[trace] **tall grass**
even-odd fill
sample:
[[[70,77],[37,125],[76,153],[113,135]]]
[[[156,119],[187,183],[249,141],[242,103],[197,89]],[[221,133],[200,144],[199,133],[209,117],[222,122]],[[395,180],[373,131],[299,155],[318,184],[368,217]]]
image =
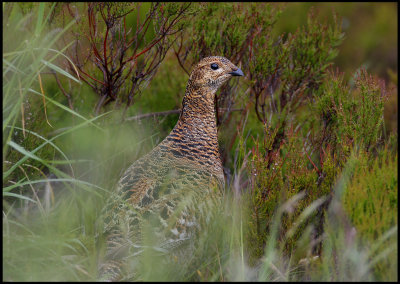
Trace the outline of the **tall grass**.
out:
[[[54,29],[48,31],[47,22],[56,4],[52,4],[48,10],[46,3],[35,4],[30,14],[24,16],[19,12],[18,5],[9,3],[6,7],[8,12],[7,26],[3,38],[3,212],[3,260],[4,280],[14,281],[79,279],[78,270],[82,274],[87,274],[73,258],[73,254],[80,250],[87,251],[85,244],[73,232],[79,230],[83,238],[88,228],[76,227],[81,226],[82,210],[90,210],[94,208],[83,206],[99,198],[104,188],[80,179],[74,171],[73,165],[82,161],[73,160],[56,144],[59,139],[83,128],[101,128],[94,123],[99,117],[88,119],[50,98],[44,91],[43,72],[49,68],[60,75],[79,83],[79,79],[56,65],[56,59],[63,57],[68,60],[63,53],[64,49],[58,50],[54,48],[55,43],[74,22],[69,23],[64,30]],[[47,114],[47,109],[51,105],[76,117],[79,122],[51,138],[27,127],[32,124],[28,121],[27,107],[35,101],[34,96],[39,97],[39,111],[33,110],[30,119],[44,117],[48,125],[52,126]],[[18,42],[14,39],[18,34]]]
[[[55,6],[42,3],[33,6],[32,12],[27,17],[19,13],[16,4],[12,7],[3,39],[11,43],[4,48],[3,59],[3,281],[97,281],[98,264],[104,252],[100,212],[106,197],[124,168],[158,143],[157,133],[148,129],[146,123],[134,125],[104,123],[106,118],[112,121],[113,112],[89,118],[59,102],[60,92],[49,93],[43,73],[50,68],[66,80],[79,84],[79,76],[66,72],[59,63],[58,59],[70,60],[63,54],[65,48],[58,50],[53,46],[72,23],[63,30],[48,30],[46,23]],[[247,138],[243,130],[239,135],[233,174],[221,200],[209,206],[209,220],[199,233],[193,254],[183,261],[158,250],[152,237],[151,222],[146,222],[142,251],[130,259],[128,265],[132,274],[130,280],[209,281],[342,281],[397,280],[397,219],[379,219],[378,214],[373,220],[377,223],[383,220],[384,224],[376,235],[368,226],[372,208],[384,208],[375,203],[378,199],[394,213],[398,207],[393,205],[394,197],[383,196],[378,192],[371,195],[372,186],[391,189],[391,194],[397,193],[397,157],[388,160],[389,151],[371,167],[359,151],[351,151],[342,172],[334,181],[333,191],[307,203],[307,192],[304,190],[290,196],[276,193],[276,205],[262,222],[269,224],[268,230],[258,232],[253,223],[254,193],[250,186],[240,182],[247,176],[246,167],[251,162],[245,146]],[[331,200],[324,216],[323,234],[316,240],[313,235],[314,225],[310,220],[327,200]],[[260,258],[249,248],[255,231],[266,240],[264,245],[258,247]],[[44,131],[27,120],[28,105],[34,110],[32,120],[37,124],[41,123],[52,130]],[[62,127],[54,118],[54,113],[59,116],[68,115],[75,118]],[[316,243],[321,244],[321,254],[316,254],[314,250]],[[288,228],[283,222],[290,217],[295,218]],[[24,40],[12,41],[16,34]],[[201,202],[201,200],[184,200],[181,202]],[[367,210],[360,209],[360,204],[366,204]],[[365,239],[364,231],[373,236]],[[282,167],[282,177],[287,174]]]

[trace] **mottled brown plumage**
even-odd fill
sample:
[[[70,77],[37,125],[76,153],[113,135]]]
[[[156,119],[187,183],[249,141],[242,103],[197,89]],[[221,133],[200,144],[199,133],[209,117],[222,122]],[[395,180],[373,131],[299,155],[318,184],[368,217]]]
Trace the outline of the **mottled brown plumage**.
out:
[[[220,188],[224,186],[224,175],[218,147],[215,106],[214,105],[215,93],[220,86],[233,76],[243,76],[242,71],[227,59],[223,57],[214,56],[205,58],[194,67],[189,79],[182,105],[182,110],[177,124],[168,136],[148,154],[138,160],[127,169],[121,178],[116,189],[111,196],[104,210],[105,233],[108,234],[106,259],[99,269],[102,280],[120,280],[123,274],[123,267],[124,259],[129,255],[133,255],[140,250],[132,244],[132,240],[140,240],[142,230],[141,226],[143,218],[155,220],[154,230],[159,240],[159,248],[168,251],[178,251],[190,243],[194,235],[204,222],[201,212],[206,210],[207,204],[218,198],[220,194]],[[188,202],[181,207],[177,204],[188,196],[203,202]]]

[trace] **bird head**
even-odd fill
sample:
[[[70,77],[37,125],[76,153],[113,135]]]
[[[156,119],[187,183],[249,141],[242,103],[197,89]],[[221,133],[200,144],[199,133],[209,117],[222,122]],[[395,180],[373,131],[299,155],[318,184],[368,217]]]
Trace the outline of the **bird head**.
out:
[[[227,81],[234,76],[242,76],[244,75],[241,69],[236,66],[231,62],[227,58],[218,56],[211,56],[203,59],[195,66],[191,74],[189,79],[194,86],[198,88],[206,88],[213,93],[215,93],[219,87]]]

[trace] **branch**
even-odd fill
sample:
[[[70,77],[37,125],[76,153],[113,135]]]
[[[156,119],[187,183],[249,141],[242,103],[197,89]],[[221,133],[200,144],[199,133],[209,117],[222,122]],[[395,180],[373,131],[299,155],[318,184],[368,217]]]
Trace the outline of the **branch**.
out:
[[[73,107],[71,95],[65,91],[61,84],[59,80],[56,72],[52,69],[51,68],[51,72],[54,76],[56,80],[56,82],[59,87],[59,88],[65,97],[67,98],[70,109],[73,110]]]
[[[131,117],[125,118],[124,122],[125,121],[127,121],[136,120],[149,117],[164,116],[166,115],[180,113],[180,109],[176,109],[178,110],[172,110],[159,112],[149,113],[138,115]]]
[[[312,160],[307,151],[305,148],[305,142],[303,148],[304,148],[304,152],[306,155],[306,156],[310,162],[311,163],[318,174],[319,175],[321,175],[321,171],[320,170],[315,164]]]
[[[177,114],[181,112],[181,109],[177,109],[175,110],[170,110],[166,111],[149,113],[138,115],[131,117],[125,118],[124,121],[128,121],[137,120],[144,118],[150,117],[163,116],[173,114]],[[233,109],[229,111],[243,111],[243,109]],[[227,111],[227,109],[220,109],[219,111],[224,112],[222,111]]]
[[[178,52],[174,50],[174,52],[178,60],[178,62],[181,67],[188,76],[190,76],[190,74],[186,69],[181,61],[180,56],[179,56],[182,46],[182,42],[181,40],[180,46]]]
[[[85,72],[78,66],[79,71],[86,76],[95,81],[103,85],[103,86],[107,85],[105,83],[98,80],[94,78]],[[81,78],[83,79],[82,75]]]

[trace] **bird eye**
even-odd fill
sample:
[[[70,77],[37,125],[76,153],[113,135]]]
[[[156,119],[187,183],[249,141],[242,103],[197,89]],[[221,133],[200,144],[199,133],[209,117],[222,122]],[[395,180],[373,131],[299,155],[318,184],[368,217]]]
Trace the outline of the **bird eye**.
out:
[[[212,65],[211,63],[211,67],[213,70],[217,70],[219,68],[218,64],[214,63]]]

